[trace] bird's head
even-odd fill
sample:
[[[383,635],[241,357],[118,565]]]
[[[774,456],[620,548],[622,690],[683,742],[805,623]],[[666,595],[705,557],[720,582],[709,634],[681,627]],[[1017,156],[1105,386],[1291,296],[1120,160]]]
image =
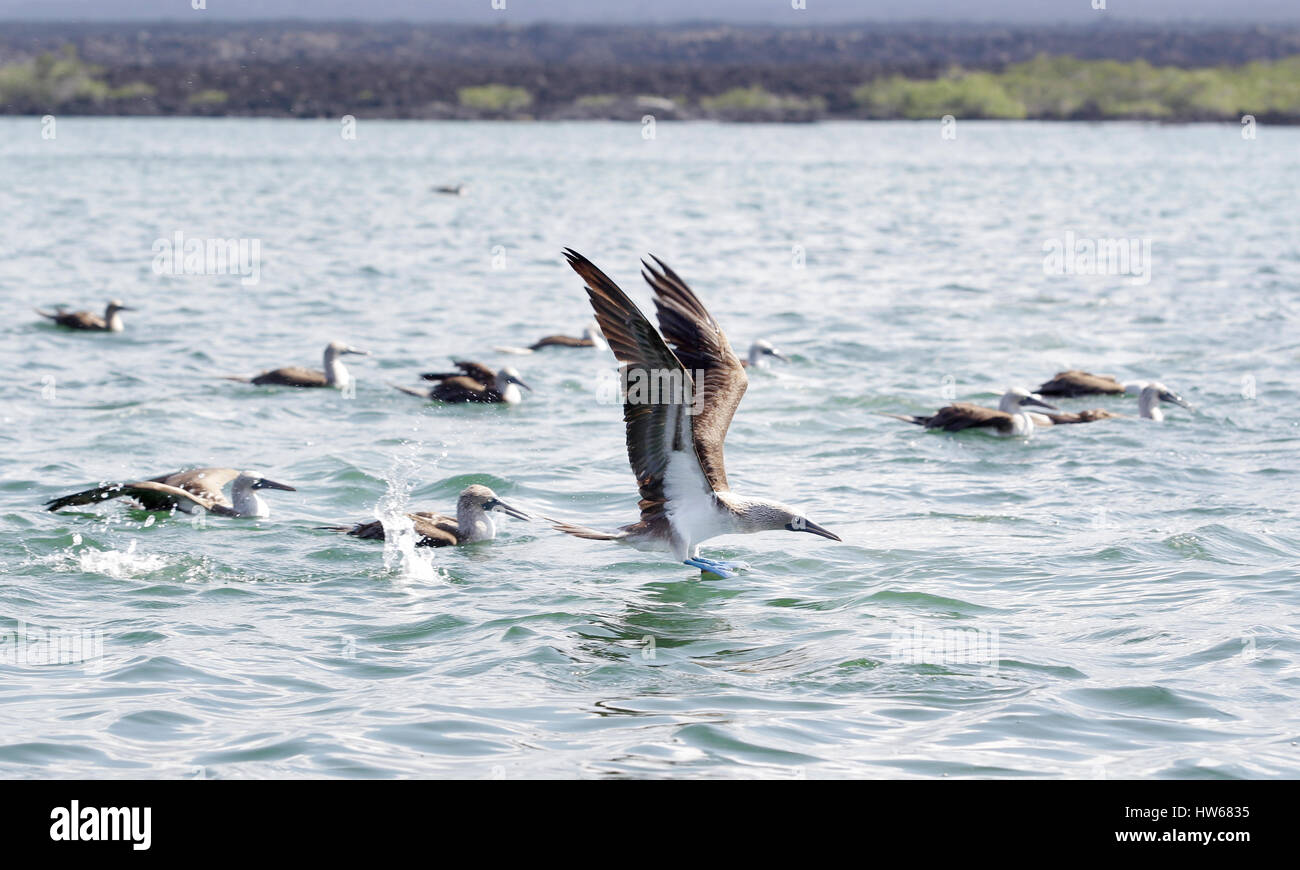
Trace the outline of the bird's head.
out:
[[[1007,390],[1002,397],[999,404],[999,409],[1006,413],[1014,414],[1021,413],[1023,409],[1031,406],[1045,408],[1051,410],[1058,410],[1058,408],[1044,401],[1041,395],[1035,394],[1023,387],[1016,386]]]
[[[526,520],[532,519],[528,514],[508,504],[500,499],[491,488],[483,485],[474,484],[462,491],[459,499],[458,508],[478,509],[484,511],[496,511],[504,513],[517,519]]]

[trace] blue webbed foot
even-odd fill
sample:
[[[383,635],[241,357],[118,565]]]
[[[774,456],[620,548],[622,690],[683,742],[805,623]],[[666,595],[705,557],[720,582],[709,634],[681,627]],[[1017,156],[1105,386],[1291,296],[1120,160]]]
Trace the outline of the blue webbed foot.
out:
[[[697,568],[702,571],[714,574],[725,579],[730,578],[735,576],[735,572],[726,565],[715,561],[697,557],[684,560],[685,564]]]
[[[695,557],[698,561],[727,570],[736,571],[748,569],[750,567],[748,563],[736,561],[719,560],[703,557]]]

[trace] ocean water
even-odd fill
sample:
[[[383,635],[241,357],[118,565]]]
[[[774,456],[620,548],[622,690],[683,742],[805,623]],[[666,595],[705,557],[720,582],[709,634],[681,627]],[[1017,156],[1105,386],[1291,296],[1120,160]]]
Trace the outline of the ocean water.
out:
[[[961,123],[948,140],[937,122],[768,126],[660,123],[649,140],[639,124],[360,123],[352,140],[334,122],[67,118],[45,139],[38,118],[0,118],[0,776],[15,777],[1267,777],[1300,775],[1300,393],[1294,381],[1300,357],[1300,130],[1262,127],[1252,141],[1230,126]],[[315,529],[417,509],[449,510],[466,484],[485,483],[522,509],[608,528],[636,518],[619,408],[606,400],[610,354],[567,350],[512,358],[493,349],[581,328],[591,315],[580,283],[559,258],[564,245],[584,252],[648,308],[637,260],[656,253],[692,285],[740,349],[763,336],[792,358],[754,374],[727,441],[733,489],[798,505],[845,542],[786,532],[714,539],[703,552],[751,565],[725,581],[651,555],[505,518],[493,543],[422,552]],[[1029,440],[925,432],[876,412],[926,413],[954,398],[992,404],[1007,385],[1035,385],[1068,366],[1167,383],[1194,404],[1158,423],[1132,418],[1039,431]],[[299,489],[267,494],[274,514],[262,520],[149,515],[120,502],[50,514],[41,502],[106,480],[137,479],[197,464],[247,468]],[[519,407],[435,407],[393,389],[454,357],[515,365],[534,390]],[[290,364],[315,366],[333,338],[374,352],[350,362],[356,395],[253,387],[219,379]],[[257,276],[157,274],[154,246],[184,237],[258,243]],[[1057,274],[1044,259],[1064,240],[1137,240],[1127,274]],[[69,334],[41,322],[32,306],[98,308],[113,295],[135,307],[122,334]],[[1131,397],[1060,403],[1136,413]],[[460,198],[430,192],[457,181],[471,186]],[[51,638],[74,651],[48,663]]]

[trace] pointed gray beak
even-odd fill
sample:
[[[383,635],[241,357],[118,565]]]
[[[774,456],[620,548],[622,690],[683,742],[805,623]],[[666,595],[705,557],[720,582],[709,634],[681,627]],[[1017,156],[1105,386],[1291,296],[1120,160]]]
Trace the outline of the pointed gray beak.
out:
[[[1159,399],[1164,402],[1172,403],[1189,410],[1196,410],[1179,395],[1169,390],[1166,390],[1159,393]]]
[[[766,352],[775,358],[784,362],[789,362],[789,358],[785,355],[779,351],[775,349],[771,349]]]
[[[1033,396],[1029,396],[1022,399],[1019,404],[1022,406],[1036,406],[1052,410],[1060,410],[1055,406],[1047,403]]]
[[[357,355],[372,355],[369,351],[349,347],[340,352],[344,354]]]
[[[118,306],[116,310],[123,311],[135,311],[139,309],[129,306]]]
[[[521,387],[530,392],[533,391],[531,387],[521,380],[516,378],[512,378],[511,381]]]
[[[269,480],[270,479],[260,478],[253,485],[252,489],[274,489],[288,491],[297,491],[295,487]]]
[[[487,505],[487,510],[497,510],[517,519],[524,520],[530,520],[533,518],[526,513],[511,506],[505,503],[498,498],[494,500]]]
[[[809,520],[805,520],[802,524],[802,528],[797,528],[792,530],[812,533],[838,542],[843,542],[840,537],[821,526]]]

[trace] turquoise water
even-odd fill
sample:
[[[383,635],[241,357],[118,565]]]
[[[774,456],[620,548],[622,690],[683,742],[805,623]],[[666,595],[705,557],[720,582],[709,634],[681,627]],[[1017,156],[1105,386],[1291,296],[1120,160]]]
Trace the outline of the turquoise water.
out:
[[[1248,777],[1300,775],[1300,419],[1294,375],[1300,358],[1299,130],[1262,127],[1252,142],[1232,126],[960,124],[954,140],[933,123],[736,126],[661,124],[647,141],[639,124],[361,123],[351,141],[331,121],[58,119],[55,140],[42,139],[39,118],[0,118],[0,137],[0,635],[0,776],[333,777]],[[735,579],[710,579],[650,555],[504,518],[495,542],[418,554],[313,528],[410,508],[448,510],[467,483],[485,483],[522,508],[608,528],[636,518],[619,410],[599,398],[610,355],[578,350],[508,358],[492,348],[579,329],[590,315],[580,284],[559,258],[564,245],[584,252],[648,307],[637,258],[652,251],[684,275],[740,348],[765,336],[793,359],[754,374],[727,443],[734,490],[798,504],[845,543],[786,533],[715,539],[704,553],[751,564]],[[873,412],[929,412],[952,397],[992,404],[1006,385],[1038,383],[1066,366],[1167,382],[1197,409],[1171,408],[1163,425],[1130,418],[1039,432],[1028,440],[928,433]],[[150,516],[120,503],[50,515],[41,502],[104,480],[142,478],[192,464],[235,465],[299,487],[271,494],[268,520]],[[519,407],[432,407],[392,389],[454,356],[515,365],[534,390]],[[155,275],[153,244],[175,236],[259,240],[260,278]],[[250,387],[215,377],[318,361],[331,338],[374,351],[355,362],[356,396]],[[1149,240],[1150,277],[1047,274],[1043,243],[1066,236]],[[121,335],[66,334],[41,323],[32,306],[100,307],[112,295],[138,307]],[[102,643],[85,661],[43,665],[12,638],[64,631]],[[1063,402],[1134,413],[1133,399]],[[469,183],[465,197],[432,195],[433,184]]]

